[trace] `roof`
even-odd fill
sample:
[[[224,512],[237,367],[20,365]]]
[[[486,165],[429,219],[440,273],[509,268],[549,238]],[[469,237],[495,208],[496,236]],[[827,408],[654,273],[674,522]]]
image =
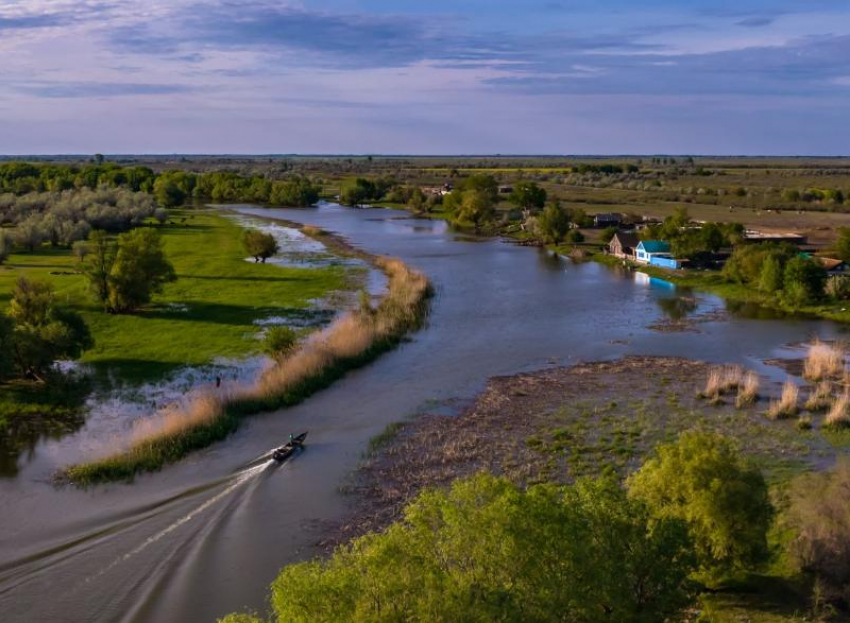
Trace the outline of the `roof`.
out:
[[[621,221],[623,217],[622,214],[616,213],[600,213],[593,216],[597,220],[612,220]]]
[[[652,240],[644,240],[639,243],[638,248],[642,248],[646,253],[665,253],[670,252],[670,244],[664,241]]]
[[[834,258],[820,257],[816,257],[817,261],[822,265],[825,270],[830,271],[838,269],[845,265],[845,262],[839,259]]]
[[[633,248],[637,246],[639,242],[638,236],[632,233],[618,232],[612,237],[612,241],[614,238],[618,239],[622,247],[631,247]]]

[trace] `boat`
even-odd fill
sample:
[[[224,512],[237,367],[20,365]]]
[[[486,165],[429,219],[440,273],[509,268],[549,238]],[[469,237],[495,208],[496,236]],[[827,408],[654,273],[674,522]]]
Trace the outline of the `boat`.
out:
[[[305,440],[307,436],[307,432],[305,432],[293,437],[291,435],[289,442],[283,446],[275,449],[272,453],[272,458],[278,462],[284,462],[294,454],[298,450],[303,448]]]

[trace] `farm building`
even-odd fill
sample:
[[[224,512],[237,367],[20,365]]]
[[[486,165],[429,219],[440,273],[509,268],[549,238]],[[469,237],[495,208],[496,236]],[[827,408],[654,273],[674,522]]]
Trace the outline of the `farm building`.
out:
[[[612,226],[619,227],[622,223],[623,219],[623,215],[618,213],[602,213],[594,215],[594,226],[598,228],[603,228]]]
[[[670,257],[670,246],[667,242],[655,240],[647,240],[639,242],[635,249],[635,260],[640,263],[646,264],[650,264],[653,257],[659,256]]]
[[[842,275],[847,274],[850,270],[850,266],[845,262],[840,259],[816,256],[814,259],[820,263],[829,275]]]
[[[745,239],[749,242],[776,242],[774,243],[786,242],[800,246],[806,244],[807,238],[801,234],[784,232],[767,232],[747,229],[745,233]]]
[[[612,238],[608,246],[609,254],[622,259],[634,259],[639,240],[636,235],[631,233],[617,232]]]

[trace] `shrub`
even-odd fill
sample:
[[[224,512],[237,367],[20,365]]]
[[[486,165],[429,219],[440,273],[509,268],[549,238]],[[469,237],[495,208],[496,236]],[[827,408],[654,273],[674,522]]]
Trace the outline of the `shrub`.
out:
[[[266,259],[273,256],[278,252],[279,247],[277,242],[273,235],[257,230],[246,230],[243,235],[243,243],[246,250],[255,260],[255,262],[260,262],[265,263]]]
[[[779,400],[772,401],[767,413],[767,417],[774,420],[790,418],[796,416],[798,412],[799,387],[789,379],[783,385],[782,391]]]
[[[827,472],[800,476],[791,485],[789,491],[789,507],[784,521],[794,534],[790,547],[791,553],[801,568],[814,574],[828,599],[850,605],[850,509],[850,461],[844,459]]]
[[[570,487],[536,486],[524,492],[503,479],[480,475],[456,482],[449,491],[425,491],[407,507],[403,522],[396,523],[380,534],[367,535],[336,551],[331,559],[287,566],[272,585],[272,603],[278,621],[550,621],[594,622],[602,620],[652,623],[674,617],[687,602],[686,578],[693,565],[684,521],[670,518],[651,519],[643,503],[629,499],[617,484],[609,480],[583,480]]]
[[[826,295],[835,300],[845,300],[850,299],[850,276],[844,275],[835,275],[829,277],[825,286],[825,291]]]
[[[825,426],[833,428],[843,428],[850,427],[850,395],[846,392],[833,402],[832,406],[826,416],[824,422]]]
[[[296,331],[289,327],[285,326],[273,326],[268,329],[265,335],[263,343],[263,348],[264,352],[274,359],[280,359],[284,358],[293,350],[297,343],[298,339],[298,335]]]
[[[773,515],[767,485],[760,471],[747,463],[729,440],[717,434],[686,431],[675,443],[658,446],[653,457],[628,479],[629,495],[644,501],[655,517],[677,518],[686,522],[693,541],[701,572],[708,579],[736,569],[749,569],[767,559],[767,534]]]
[[[836,345],[831,345],[815,340],[810,347],[804,364],[803,375],[807,380],[817,381],[823,379],[840,377],[844,374],[845,353],[843,349]]]
[[[826,272],[821,265],[809,258],[798,255],[788,261],[784,270],[784,297],[786,301],[796,306],[802,306],[810,303],[820,298],[823,294],[827,276]]]
[[[735,403],[736,407],[740,409],[753,404],[758,398],[758,394],[760,383],[759,375],[752,371],[748,371],[743,378],[743,380],[738,386],[738,391]]]
[[[832,387],[830,381],[821,381],[811,392],[804,406],[808,411],[820,411],[828,409],[833,404],[832,391]]]
[[[585,241],[585,237],[583,233],[578,229],[572,229],[567,233],[566,238],[567,242],[574,244],[579,244]]]

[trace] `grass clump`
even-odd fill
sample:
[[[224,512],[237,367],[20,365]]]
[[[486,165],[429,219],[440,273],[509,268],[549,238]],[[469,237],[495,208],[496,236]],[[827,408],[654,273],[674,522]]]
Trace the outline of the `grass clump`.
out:
[[[843,349],[838,346],[827,344],[817,340],[810,346],[808,354],[804,362],[803,374],[804,378],[813,381],[818,381],[831,378],[840,378],[844,372],[845,353]]]
[[[741,409],[751,405],[757,401],[760,384],[759,376],[753,371],[747,371],[743,378],[742,382],[738,386],[738,391],[735,403],[736,408]]]
[[[425,274],[412,270],[398,259],[377,258],[376,263],[389,277],[388,292],[370,314],[360,310],[351,311],[324,329],[306,339],[300,346],[265,371],[251,384],[226,393],[207,390],[190,399],[185,406],[165,412],[147,422],[137,430],[129,449],[102,459],[69,467],[64,475],[73,482],[83,484],[131,478],[137,472],[155,470],[188,454],[222,439],[236,429],[242,417],[293,405],[327,386],[349,370],[365,364],[400,342],[408,332],[420,326],[427,312],[427,301],[433,290]]]
[[[831,428],[846,428],[850,427],[850,395],[846,392],[835,400],[825,418],[824,425]]]
[[[796,422],[796,426],[798,430],[803,431],[808,431],[813,428],[813,424],[811,416],[807,415],[801,415]]]
[[[833,403],[832,386],[829,381],[821,381],[811,392],[804,406],[806,410],[815,412],[820,411],[824,411],[830,408]]]
[[[733,365],[715,366],[710,368],[705,388],[698,395],[698,397],[707,399],[713,402],[719,402],[721,396],[738,388],[744,378],[744,371],[741,366]]]
[[[796,416],[798,412],[799,389],[797,385],[790,380],[784,383],[779,400],[772,401],[769,409],[766,416],[772,420],[785,419]]]

